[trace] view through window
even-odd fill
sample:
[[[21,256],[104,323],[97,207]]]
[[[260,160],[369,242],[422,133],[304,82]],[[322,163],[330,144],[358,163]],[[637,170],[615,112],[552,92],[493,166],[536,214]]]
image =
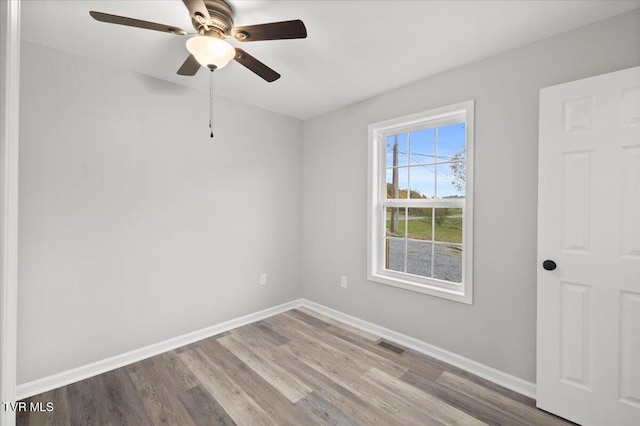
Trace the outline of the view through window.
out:
[[[414,200],[437,201],[428,203],[429,207],[386,207],[385,264],[386,269],[460,283],[462,278],[462,247],[463,210],[461,206],[465,195],[466,147],[465,123],[456,123],[445,126],[386,136],[386,198],[396,200]]]

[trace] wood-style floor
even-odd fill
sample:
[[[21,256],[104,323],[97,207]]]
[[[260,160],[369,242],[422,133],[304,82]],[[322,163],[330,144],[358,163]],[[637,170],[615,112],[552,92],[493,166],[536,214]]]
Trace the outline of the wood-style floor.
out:
[[[85,380],[29,398],[26,402],[54,402],[53,412],[18,412],[18,425],[202,425],[298,425],[317,424],[340,425],[475,425],[479,424],[506,425],[552,425],[569,423],[536,408],[533,400],[412,350],[406,350],[372,335],[302,307]]]

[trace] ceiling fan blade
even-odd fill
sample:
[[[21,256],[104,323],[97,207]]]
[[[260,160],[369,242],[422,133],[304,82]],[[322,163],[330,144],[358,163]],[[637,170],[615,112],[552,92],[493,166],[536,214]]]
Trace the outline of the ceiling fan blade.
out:
[[[192,19],[198,14],[207,20],[211,20],[210,15],[205,4],[203,0],[183,0],[183,2],[187,8]]]
[[[115,15],[93,11],[89,11],[90,15],[96,20],[102,22],[122,25],[165,32],[166,32],[178,35],[184,35],[188,33],[184,30],[177,27],[151,22]]]
[[[280,78],[281,75],[252,56],[243,50],[236,47],[236,55],[234,59],[242,65],[262,78],[268,82],[272,82]]]
[[[192,76],[196,74],[200,68],[201,65],[198,63],[196,59],[193,55],[189,55],[177,72],[178,75],[188,76]]]
[[[252,25],[248,26],[234,27],[231,32],[236,39],[243,42],[252,41],[291,39],[307,38],[307,32],[304,23],[300,20],[291,20],[289,21],[277,22],[264,24]]]

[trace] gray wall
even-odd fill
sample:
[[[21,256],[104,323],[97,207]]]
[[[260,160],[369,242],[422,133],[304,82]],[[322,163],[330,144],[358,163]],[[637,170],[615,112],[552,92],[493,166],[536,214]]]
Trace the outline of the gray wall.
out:
[[[25,42],[22,46],[20,146],[18,376],[19,384],[96,361],[295,299],[300,296],[302,122],[220,98],[215,101],[215,139],[208,138],[208,94]],[[260,272],[268,272],[269,283],[264,287],[257,284]]]
[[[303,297],[425,341],[526,380],[535,381],[537,153],[539,90],[544,87],[630,67],[640,65],[640,10],[597,23],[409,85],[357,104],[304,122],[303,176]],[[451,104],[475,98],[476,125],[475,140],[474,303],[470,306],[367,281],[366,262],[367,127],[370,123]],[[349,287],[343,290],[339,283],[340,274],[349,276]]]

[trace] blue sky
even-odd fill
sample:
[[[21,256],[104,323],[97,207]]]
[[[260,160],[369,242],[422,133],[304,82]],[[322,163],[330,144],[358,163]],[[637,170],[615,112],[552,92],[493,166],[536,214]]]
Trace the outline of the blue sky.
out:
[[[427,129],[416,131],[409,133],[397,134],[398,146],[398,177],[400,189],[404,189],[408,187],[432,198],[436,193],[436,164],[435,154],[437,145],[438,158],[437,175],[437,194],[438,198],[454,195],[463,196],[464,194],[457,190],[451,182],[451,170],[450,165],[446,164],[456,153],[461,151],[465,145],[465,126],[463,122],[450,125]],[[392,183],[393,148],[395,136],[388,136],[387,141],[387,182]]]

